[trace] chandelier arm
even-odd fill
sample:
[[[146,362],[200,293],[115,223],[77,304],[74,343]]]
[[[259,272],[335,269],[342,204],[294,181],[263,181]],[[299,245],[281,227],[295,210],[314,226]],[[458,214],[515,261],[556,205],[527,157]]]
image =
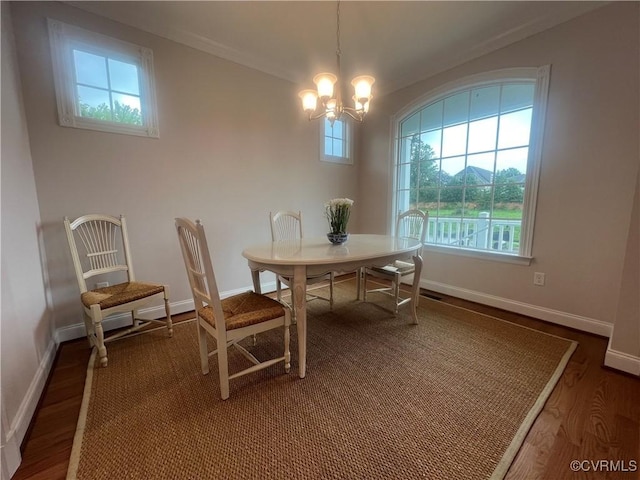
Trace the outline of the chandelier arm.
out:
[[[359,122],[362,122],[364,118],[364,115],[358,110],[348,107],[343,107],[342,113],[346,113],[348,115],[353,119]]]
[[[362,112],[358,110],[348,107],[343,107],[339,114],[335,115],[335,119],[339,119],[342,114],[346,114],[353,119],[359,122],[363,122],[364,116]],[[316,120],[321,118],[326,117],[328,112],[322,111],[318,113],[311,113],[307,116],[309,121]]]
[[[327,112],[326,111],[322,111],[319,113],[310,113],[308,116],[308,120],[310,121],[319,119],[327,116]]]

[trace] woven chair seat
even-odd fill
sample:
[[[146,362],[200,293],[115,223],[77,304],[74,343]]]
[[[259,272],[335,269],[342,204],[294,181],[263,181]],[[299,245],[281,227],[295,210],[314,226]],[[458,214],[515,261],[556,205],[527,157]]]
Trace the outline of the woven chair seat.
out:
[[[127,282],[88,291],[81,294],[81,302],[88,308],[95,304],[99,304],[100,308],[104,310],[113,307],[138,300],[163,292],[164,288],[162,285],[140,282]]]
[[[221,304],[224,315],[227,330],[241,328],[284,316],[284,308],[282,304],[277,301],[251,291],[237,295],[221,300]],[[213,308],[210,306],[205,306],[197,312],[206,322],[215,327],[215,317]]]
[[[382,273],[388,274],[389,273],[396,273],[407,274],[412,273],[415,269],[415,265],[410,262],[406,262],[397,260],[393,264],[387,265],[383,267],[373,267],[372,270]]]

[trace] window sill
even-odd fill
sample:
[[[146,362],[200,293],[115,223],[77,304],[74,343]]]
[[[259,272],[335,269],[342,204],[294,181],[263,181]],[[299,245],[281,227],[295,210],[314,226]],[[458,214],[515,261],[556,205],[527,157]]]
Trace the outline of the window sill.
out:
[[[494,252],[465,249],[455,248],[428,244],[424,246],[427,251],[474,258],[479,259],[526,266],[530,265],[534,257],[516,255]]]
[[[146,137],[155,138],[159,138],[159,133],[157,127],[145,125],[136,125],[99,120],[85,117],[73,116],[72,119],[65,122],[61,121],[61,126],[112,133]]]
[[[351,158],[347,157],[342,157],[327,155],[321,155],[321,160],[324,162],[339,164],[347,165],[351,165],[353,164],[353,160]]]

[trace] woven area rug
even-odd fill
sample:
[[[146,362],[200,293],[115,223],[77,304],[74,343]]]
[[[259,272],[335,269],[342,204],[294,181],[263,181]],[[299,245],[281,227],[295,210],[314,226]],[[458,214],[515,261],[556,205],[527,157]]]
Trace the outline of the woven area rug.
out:
[[[560,376],[577,344],[573,342],[423,297],[419,309],[420,325],[412,325],[407,314],[393,315],[379,306],[388,304],[385,296],[370,296],[371,303],[356,302],[354,282],[336,283],[336,301],[332,312],[324,301],[309,302],[307,378],[298,379],[296,333],[292,325],[292,370],[286,375],[282,364],[232,381],[229,400],[221,401],[215,356],[210,359],[211,373],[205,377],[200,371],[195,322],[176,324],[174,338],[168,338],[162,329],[109,343],[109,366],[104,369],[89,365],[85,394],[68,473],[69,479],[447,479],[503,478],[530,428]],[[259,358],[267,352],[282,350],[281,331],[259,335],[257,347],[249,347]],[[247,362],[240,354],[230,354],[231,369]]]

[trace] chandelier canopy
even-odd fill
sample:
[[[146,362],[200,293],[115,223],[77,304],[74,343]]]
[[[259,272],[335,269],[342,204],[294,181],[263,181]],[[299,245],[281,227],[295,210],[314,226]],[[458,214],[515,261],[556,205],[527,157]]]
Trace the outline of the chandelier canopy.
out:
[[[370,102],[372,98],[371,89],[375,79],[369,75],[359,75],[350,82],[354,89],[353,102],[353,107],[347,106],[343,103],[341,90],[340,73],[341,48],[340,43],[340,0],[337,1],[337,47],[336,51],[337,67],[337,75],[330,73],[319,73],[312,79],[316,86],[316,90],[307,89],[299,92],[304,112],[308,115],[309,120],[325,117],[330,120],[332,124],[345,113],[356,120],[362,122],[369,109]]]

